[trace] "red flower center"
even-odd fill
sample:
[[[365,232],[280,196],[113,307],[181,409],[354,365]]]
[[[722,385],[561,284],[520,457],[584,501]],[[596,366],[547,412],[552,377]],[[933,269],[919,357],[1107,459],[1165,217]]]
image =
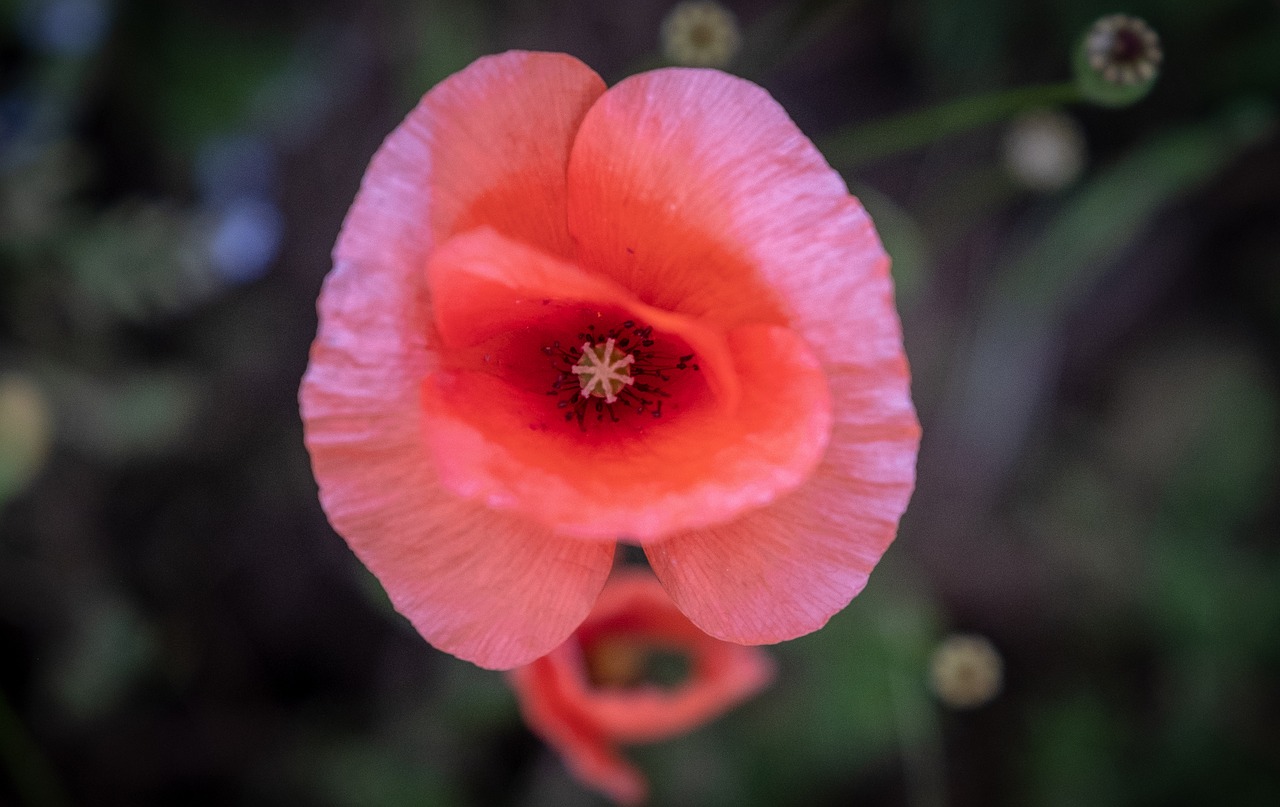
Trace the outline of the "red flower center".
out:
[[[653,327],[629,318],[612,327],[598,329],[593,322],[575,335],[573,343],[567,345],[558,339],[542,346],[542,352],[551,359],[551,369],[556,373],[547,394],[557,398],[556,409],[564,410],[563,421],[575,421],[584,432],[588,426],[603,427],[607,424],[621,425],[644,415],[660,418],[678,411],[692,392],[687,374],[700,371],[693,352],[684,352],[683,344],[677,337],[656,334]]]
[[[529,437],[544,436],[563,446],[593,452],[605,446],[616,451],[665,429],[689,414],[717,406],[695,349],[679,334],[661,331],[620,306],[543,298],[518,307],[530,310],[464,350],[456,352],[452,363],[459,374],[445,386],[455,391],[447,395],[476,418],[484,418],[479,398],[494,402],[498,394],[507,400],[500,410]]]

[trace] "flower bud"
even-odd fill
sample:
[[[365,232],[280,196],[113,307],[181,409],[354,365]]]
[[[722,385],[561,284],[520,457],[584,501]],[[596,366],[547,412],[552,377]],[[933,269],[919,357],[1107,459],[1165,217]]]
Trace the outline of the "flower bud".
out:
[[[1020,184],[1034,191],[1049,193],[1063,189],[1076,181],[1084,169],[1086,158],[1086,145],[1083,131],[1074,118],[1058,110],[1044,109],[1026,114],[1015,120],[1006,133],[1003,143],[1003,159],[1006,170]]]
[[[942,703],[956,709],[969,709],[984,705],[999,694],[1003,681],[1003,662],[997,650],[987,638],[977,635],[955,634],[946,638],[933,652],[930,662],[930,687]]]
[[[1100,18],[1089,28],[1076,51],[1074,64],[1077,86],[1086,100],[1105,106],[1120,107],[1135,103],[1149,92],[1157,80],[1163,55],[1158,35],[1145,21],[1129,15],[1114,14]]]
[[[673,63],[684,66],[725,68],[729,65],[741,48],[741,37],[736,19],[730,11],[719,3],[708,0],[693,0],[679,3],[668,12],[661,25],[661,39],[663,54]]]

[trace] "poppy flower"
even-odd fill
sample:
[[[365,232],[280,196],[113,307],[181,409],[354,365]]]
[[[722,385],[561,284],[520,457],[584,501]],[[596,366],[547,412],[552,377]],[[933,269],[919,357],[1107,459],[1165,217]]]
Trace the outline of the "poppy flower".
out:
[[[479,60],[431,90],[376,152],[341,231],[319,303],[319,327],[300,394],[307,446],[329,521],[382,583],[396,608],[436,647],[483,666],[508,669],[546,654],[584,620],[609,574],[617,540],[641,545],[669,596],[696,625],[717,638],[744,644],[774,643],[818,629],[858,592],[891,540],[912,489],[918,434],[886,255],[864,209],[777,103],[752,83],[714,70],[671,68],[635,75],[610,88],[582,62],[564,54],[511,52]]]
[[[698,629],[682,615],[653,576],[645,572],[620,570],[606,585],[589,616],[569,640],[545,656],[508,674],[527,724],[560,753],[570,771],[584,783],[627,805],[643,801],[648,787],[640,773],[617,753],[617,745],[650,742],[681,735],[712,719],[768,686],[774,675],[774,663],[763,651],[715,640]]]

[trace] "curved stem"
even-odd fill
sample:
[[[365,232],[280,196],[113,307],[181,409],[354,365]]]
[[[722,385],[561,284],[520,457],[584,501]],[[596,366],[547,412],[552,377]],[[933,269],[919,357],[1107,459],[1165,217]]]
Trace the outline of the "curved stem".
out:
[[[901,673],[891,674],[890,684],[895,714],[897,719],[900,750],[903,760],[907,802],[912,807],[946,807],[948,799],[942,734],[933,706],[916,692],[911,682]]]
[[[1082,97],[1073,81],[1062,83],[1024,87],[960,99],[909,113],[843,129],[823,140],[819,145],[830,163],[837,168],[849,168],[897,153],[914,150],[942,138],[1006,119],[1026,110],[1081,101]]]

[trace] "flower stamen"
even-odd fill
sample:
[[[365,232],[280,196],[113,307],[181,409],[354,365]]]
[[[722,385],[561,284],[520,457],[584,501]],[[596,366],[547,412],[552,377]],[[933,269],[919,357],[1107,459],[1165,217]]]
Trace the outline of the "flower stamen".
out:
[[[700,371],[695,354],[673,355],[660,352],[651,326],[639,325],[634,320],[627,320],[614,327],[598,331],[593,323],[577,334],[581,347],[563,347],[559,340],[541,347],[542,353],[550,358],[556,374],[546,394],[558,398],[556,409],[565,410],[564,421],[577,420],[579,427],[585,429],[589,414],[594,412],[596,422],[620,423],[628,411],[660,419],[664,417],[663,400],[672,396],[666,387],[685,371]]]
[[[617,394],[623,387],[632,385],[635,381],[629,368],[635,361],[634,356],[617,349],[615,339],[610,338],[602,345],[595,345],[586,341],[582,346],[582,356],[571,371],[578,376],[582,391],[586,396],[603,397],[606,403],[611,404],[617,400]]]

